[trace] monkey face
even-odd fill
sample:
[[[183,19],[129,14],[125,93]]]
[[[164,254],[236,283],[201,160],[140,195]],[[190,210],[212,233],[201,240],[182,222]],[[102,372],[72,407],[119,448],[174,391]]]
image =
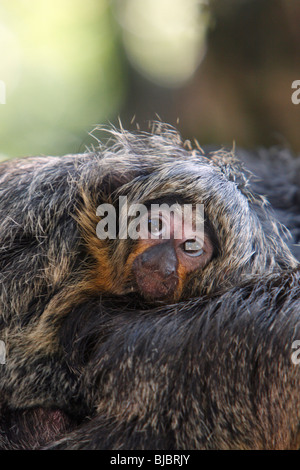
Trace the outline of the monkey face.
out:
[[[136,249],[129,258],[127,264],[131,263],[134,286],[144,298],[152,300],[163,300],[172,301],[179,298],[186,278],[188,274],[205,267],[211,259],[213,254],[213,244],[209,237],[203,230],[195,231],[193,227],[193,221],[189,220],[182,224],[181,210],[170,214],[163,210],[155,212],[149,211],[147,218],[147,224],[141,224],[140,238]]]

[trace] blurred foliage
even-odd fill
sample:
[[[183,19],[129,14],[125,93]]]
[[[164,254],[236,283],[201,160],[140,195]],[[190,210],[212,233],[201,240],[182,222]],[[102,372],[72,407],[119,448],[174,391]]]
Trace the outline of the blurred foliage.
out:
[[[98,123],[112,118],[119,110],[126,91],[126,73],[123,66],[118,37],[106,0],[33,0],[29,1],[15,0],[2,0],[0,8],[0,79],[6,83],[6,104],[0,106],[0,151],[9,155],[38,154],[56,154],[79,151],[90,129]]]
[[[5,104],[0,104],[0,153],[9,157],[37,154],[60,154],[83,151],[93,140],[88,134],[97,124],[116,123],[120,117],[124,127],[133,127],[132,120],[134,115],[141,128],[147,128],[147,122],[159,115],[161,119],[177,126],[185,138],[197,138],[201,145],[210,144],[231,146],[234,141],[238,146],[253,147],[261,145],[287,145],[295,151],[300,152],[300,106],[291,103],[292,82],[300,78],[300,2],[287,0],[163,0],[19,0],[0,0],[0,80],[6,89]]]

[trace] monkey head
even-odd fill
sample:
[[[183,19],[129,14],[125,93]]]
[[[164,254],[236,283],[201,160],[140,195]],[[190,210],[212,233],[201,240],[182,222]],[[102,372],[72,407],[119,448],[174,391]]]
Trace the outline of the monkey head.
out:
[[[137,295],[148,301],[173,302],[209,294],[229,288],[251,276],[280,269],[289,261],[289,266],[296,266],[296,262],[284,241],[284,236],[280,226],[276,223],[267,209],[265,199],[251,191],[247,174],[231,153],[221,152],[208,155],[187,149],[172,130],[160,127],[155,133],[134,135],[123,130],[113,133],[114,145],[101,153],[101,178],[90,180],[89,194],[85,196],[86,205],[81,207],[78,216],[78,223],[88,250],[94,260],[94,266],[89,272],[91,288],[105,295]],[[128,206],[137,205],[148,208],[139,221],[142,227],[136,237],[122,237],[120,225],[123,210],[118,207],[120,197],[126,197]],[[95,217],[98,205],[104,203],[112,204],[116,210],[116,236],[111,239],[96,239],[95,233],[99,218]],[[186,205],[191,205],[193,216],[189,223],[184,223],[184,229],[180,236],[175,236]],[[203,205],[203,218],[204,228],[198,233],[194,229],[196,208]],[[177,210],[166,212],[162,209],[153,212],[150,206],[164,206],[177,205]],[[101,199],[95,190],[95,186],[99,188]],[[91,205],[91,194],[95,199]],[[163,236],[166,230],[169,237]]]

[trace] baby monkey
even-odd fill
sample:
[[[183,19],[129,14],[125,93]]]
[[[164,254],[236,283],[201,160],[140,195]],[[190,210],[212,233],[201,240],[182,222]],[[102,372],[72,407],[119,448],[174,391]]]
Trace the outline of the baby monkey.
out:
[[[227,154],[205,155],[187,150],[175,141],[173,133],[169,134],[167,128],[166,133],[136,136],[124,131],[116,135],[111,147],[105,149],[102,154],[89,157],[85,177],[89,183],[81,186],[83,204],[78,205],[77,226],[89,256],[89,272],[84,274],[84,289],[87,285],[89,291],[118,300],[118,296],[135,296],[138,301],[171,303],[221,292],[255,276],[273,272],[283,268],[296,266],[296,262],[289,250],[281,233],[281,229],[267,209],[264,198],[252,192],[249,182],[242,168]],[[113,206],[112,218],[106,215]],[[121,197],[126,199],[126,203],[120,202]]]

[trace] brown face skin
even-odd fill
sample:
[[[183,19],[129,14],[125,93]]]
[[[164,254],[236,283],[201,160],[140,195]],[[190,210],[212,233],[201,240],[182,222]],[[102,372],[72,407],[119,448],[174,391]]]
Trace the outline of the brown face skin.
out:
[[[181,217],[176,212],[170,215],[169,219],[165,218],[163,211],[153,217],[153,213],[149,215],[147,229],[142,228],[140,232],[140,238],[138,245],[137,253],[132,264],[132,272],[137,289],[144,298],[151,300],[155,300],[174,301],[178,299],[185,279],[188,274],[194,271],[205,267],[211,259],[213,254],[213,245],[210,239],[206,234],[194,232],[191,223],[185,223],[180,239],[178,236],[178,223],[181,229]],[[163,238],[165,234],[168,238]]]

